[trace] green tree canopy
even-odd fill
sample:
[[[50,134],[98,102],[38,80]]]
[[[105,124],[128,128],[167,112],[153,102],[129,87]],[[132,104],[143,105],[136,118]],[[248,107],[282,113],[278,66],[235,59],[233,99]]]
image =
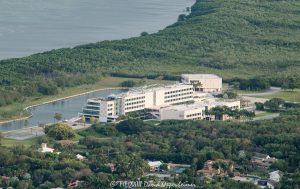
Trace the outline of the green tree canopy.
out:
[[[66,124],[61,123],[57,123],[57,124],[52,125],[45,128],[45,132],[47,135],[48,136],[57,140],[61,140],[70,139],[74,137],[75,137],[75,133],[73,129]]]

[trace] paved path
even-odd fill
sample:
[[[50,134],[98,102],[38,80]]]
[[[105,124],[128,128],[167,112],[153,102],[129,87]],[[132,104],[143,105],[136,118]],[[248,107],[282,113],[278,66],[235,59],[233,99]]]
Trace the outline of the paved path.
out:
[[[254,111],[255,111],[255,102],[265,103],[268,99],[262,97],[266,96],[273,95],[278,93],[282,91],[283,90],[279,87],[270,87],[270,89],[264,92],[251,93],[247,94],[239,94],[239,96],[248,101],[249,101],[249,107],[247,107],[247,110]],[[279,113],[274,113],[274,114],[263,116],[253,118],[251,121],[266,120],[274,119],[275,118],[279,116]]]
[[[266,90],[268,91],[255,93],[244,94],[240,94],[240,96],[267,96],[272,95],[278,93],[282,91],[280,87],[270,87],[270,89]]]

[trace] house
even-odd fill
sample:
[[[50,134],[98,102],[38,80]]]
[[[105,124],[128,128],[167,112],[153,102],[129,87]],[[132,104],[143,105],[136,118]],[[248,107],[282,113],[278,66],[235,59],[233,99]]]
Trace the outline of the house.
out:
[[[255,153],[253,157],[252,158],[253,160],[264,161],[272,161],[277,159],[273,157],[268,156],[270,155],[259,153]]]
[[[160,161],[148,161],[148,166],[149,164],[150,170],[151,172],[155,172],[160,171],[160,166],[164,163]]]
[[[182,83],[189,84],[193,84],[194,86],[196,91],[209,92],[221,92],[222,90],[222,78],[216,75],[212,74],[182,74],[181,77]]]
[[[231,173],[234,169],[234,167],[230,160],[222,160],[218,159],[220,160],[207,160],[204,164],[204,165],[203,169],[197,171],[198,176],[199,175],[202,175],[206,177],[211,178],[216,175],[226,176],[228,173],[228,171],[231,171]],[[219,164],[223,164],[230,166],[228,168],[228,170],[225,170],[221,165],[217,168],[215,167]]]
[[[236,176],[232,178],[233,180],[243,182],[250,182],[256,185],[260,188],[268,188],[266,187],[273,189],[274,189],[276,185],[277,184],[273,182],[273,181],[265,179],[261,179],[259,176],[251,175],[245,175],[241,176]]]
[[[68,183],[67,186],[73,188],[80,186],[78,185],[83,181],[80,181],[76,180],[76,181]]]
[[[77,153],[76,158],[81,161],[86,160],[86,157],[79,154],[78,155]]]
[[[256,169],[262,171],[266,171],[273,163],[277,161],[277,159],[273,157],[268,156],[270,155],[259,153],[255,153],[253,157],[251,159],[252,166]]]
[[[4,182],[8,182],[10,179],[10,177],[4,176],[0,176],[0,181]]]
[[[149,173],[144,176],[149,177],[156,177],[161,180],[164,180],[174,178],[170,175],[172,174],[166,173]]]
[[[281,177],[279,171],[280,170],[275,170],[277,171],[270,172],[269,175],[269,180],[271,180],[278,183],[279,181],[280,183],[280,179]]]
[[[112,172],[116,171],[116,165],[112,163],[108,163],[104,165],[108,167],[109,167],[111,171]]]
[[[41,147],[39,150],[40,152],[45,153],[53,153],[54,151],[54,149],[52,148],[47,147],[47,143],[43,143],[42,142]]]
[[[173,172],[177,174],[180,174],[187,169],[191,167],[190,165],[184,164],[177,164],[170,163],[166,164],[168,165],[168,170],[171,172]]]
[[[274,183],[273,183],[268,180],[258,180],[257,183],[254,183],[257,185],[261,188],[267,188],[274,189],[275,187]]]

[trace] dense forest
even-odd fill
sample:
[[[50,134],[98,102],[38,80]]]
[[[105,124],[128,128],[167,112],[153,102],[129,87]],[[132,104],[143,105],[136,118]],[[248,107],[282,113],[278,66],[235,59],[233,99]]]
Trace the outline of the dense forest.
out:
[[[54,50],[29,56],[24,58],[4,60],[0,61],[0,106],[6,105],[17,100],[21,101],[27,96],[56,94],[61,88],[96,82],[104,75],[123,75],[127,76],[176,78],[180,73],[216,73],[227,79],[238,78],[242,79],[263,76],[277,86],[292,81],[299,88],[300,54],[300,37],[299,33],[300,25],[299,1],[264,0],[260,1],[251,0],[247,1],[233,0],[199,0],[192,6],[190,14],[180,15],[176,23],[154,34],[148,34],[143,31],[142,36],[123,40],[106,41],[69,48]]]
[[[11,186],[24,189],[35,188],[41,188],[62,187],[76,180],[83,181],[78,188],[109,188],[110,181],[119,180],[156,179],[143,176],[149,171],[147,160],[160,160],[164,162],[182,163],[191,165],[191,167],[175,178],[177,182],[181,181],[195,184],[200,188],[211,189],[209,188],[252,189],[258,188],[250,183],[232,181],[229,177],[221,177],[210,183],[201,180],[195,172],[203,167],[205,160],[228,159],[234,163],[236,171],[242,174],[255,174],[250,162],[251,158],[255,152],[265,153],[280,159],[271,166],[270,170],[280,170],[283,174],[281,181],[277,186],[278,189],[292,189],[300,187],[299,173],[300,151],[300,110],[290,110],[274,120],[251,122],[218,122],[196,121],[163,121],[159,123],[146,122],[136,119],[131,119],[115,124],[95,124],[91,127],[76,133],[71,129],[65,129],[62,124],[50,126],[47,130],[47,135],[43,137],[34,145],[28,148],[21,146],[6,147],[0,145],[0,182],[0,186]],[[49,146],[54,147],[56,152],[61,152],[60,154],[42,153],[37,151],[41,142],[47,142]],[[82,154],[86,159],[84,161],[76,159],[76,154]],[[116,165],[113,171],[109,168],[111,164]],[[79,143],[73,142],[79,139]]]

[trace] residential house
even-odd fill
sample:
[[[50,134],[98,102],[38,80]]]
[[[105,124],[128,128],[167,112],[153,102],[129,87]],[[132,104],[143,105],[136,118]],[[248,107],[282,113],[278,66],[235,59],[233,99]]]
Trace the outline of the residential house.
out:
[[[45,153],[53,153],[54,151],[54,149],[47,146],[47,143],[43,143],[42,142],[41,147],[39,150],[40,152]]]
[[[81,161],[86,160],[86,157],[79,154],[78,155],[77,153],[76,158]]]
[[[112,163],[108,163],[104,165],[108,167],[109,167],[111,171],[112,172],[116,171],[116,165]]]
[[[229,171],[233,172],[234,168],[234,167],[230,160],[222,160],[218,159],[220,160],[207,160],[204,164],[204,165],[203,169],[197,171],[197,174],[202,175],[206,177],[211,178],[216,175],[226,176],[228,173],[228,171]],[[229,165],[228,170],[224,170],[225,169],[221,166],[220,165],[217,169],[214,165],[216,164],[220,164],[221,163],[226,164],[228,167]]]
[[[279,170],[275,170],[277,171],[270,172],[269,175],[269,180],[271,180],[278,183],[279,181],[280,183],[280,178],[281,178]]]
[[[148,161],[148,166],[149,164],[150,170],[151,172],[155,172],[160,171],[160,166],[164,163],[160,161]]]
[[[180,174],[187,169],[191,167],[191,165],[185,164],[178,164],[168,163],[168,170],[171,172],[173,172],[177,174]]]
[[[268,156],[270,155],[259,153],[255,153],[253,157],[251,159],[252,166],[257,170],[262,171],[266,171],[273,163],[277,161],[277,159],[273,157]]]

